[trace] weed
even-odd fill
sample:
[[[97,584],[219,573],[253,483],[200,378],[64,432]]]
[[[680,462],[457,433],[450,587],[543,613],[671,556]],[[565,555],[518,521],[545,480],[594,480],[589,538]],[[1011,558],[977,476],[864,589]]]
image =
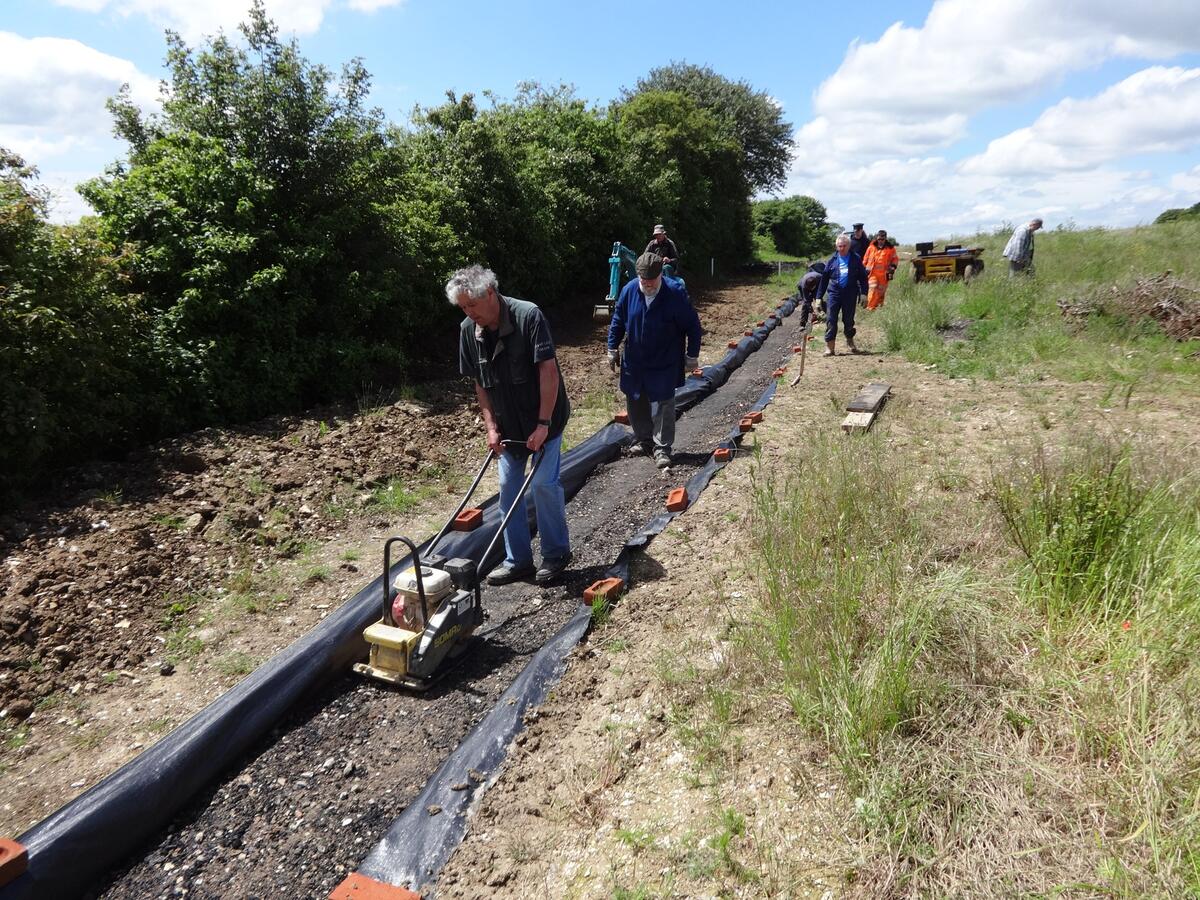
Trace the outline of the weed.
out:
[[[270,487],[264,480],[259,473],[251,473],[246,481],[246,489],[252,496],[262,496],[270,491]]]
[[[158,525],[176,530],[182,530],[185,526],[183,517],[177,515],[165,514],[158,514],[152,517],[152,521]]]
[[[289,534],[276,544],[276,554],[282,558],[290,558],[307,555],[312,552],[316,544],[309,540],[294,534]]]
[[[330,429],[327,423],[323,420],[321,420],[318,425],[317,434],[318,432],[318,437],[324,437],[330,433]]]
[[[30,728],[23,726],[19,726],[14,728],[5,735],[4,740],[4,745],[5,749],[11,752],[18,750],[25,746],[28,742],[30,734]]]
[[[304,580],[305,584],[311,584],[322,583],[328,579],[330,572],[329,566],[324,565],[317,565],[309,568],[305,573]]]
[[[180,625],[167,634],[164,650],[167,659],[176,664],[195,657],[202,651],[205,645],[203,640],[195,636],[192,628]]]
[[[108,736],[114,731],[114,727],[82,729],[73,730],[68,739],[73,746],[80,750],[94,750],[103,745]]]
[[[166,716],[154,718],[146,721],[143,726],[148,733],[157,734],[169,730],[172,724],[172,719]]]
[[[644,829],[632,828],[618,828],[615,833],[616,838],[622,843],[631,848],[635,854],[653,846],[655,842],[654,834]]]
[[[188,593],[179,597],[169,594],[164,599],[165,608],[162,621],[162,625],[167,628],[171,628],[184,618],[199,605],[201,598],[197,595]]]
[[[219,673],[227,677],[241,677],[254,670],[256,663],[253,657],[243,651],[232,651],[220,657],[214,662],[214,666]]]
[[[395,514],[401,514],[409,512],[419,504],[422,498],[419,492],[411,491],[405,488],[403,481],[399,479],[391,479],[384,484],[374,489],[371,494],[368,502],[372,507]]]
[[[352,562],[362,559],[362,554],[360,550],[351,548],[342,553],[340,558],[344,561]]]

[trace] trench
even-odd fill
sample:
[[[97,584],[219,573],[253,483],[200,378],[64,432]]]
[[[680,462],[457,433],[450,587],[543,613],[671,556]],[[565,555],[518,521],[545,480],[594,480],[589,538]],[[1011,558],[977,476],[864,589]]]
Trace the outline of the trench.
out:
[[[400,812],[411,803],[446,758],[498,700],[536,652],[575,614],[584,588],[603,575],[616,551],[661,509],[668,489],[683,484],[707,462],[712,450],[771,381],[771,372],[791,357],[790,348],[799,331],[799,321],[784,319],[718,390],[681,415],[676,429],[676,464],[664,475],[647,457],[621,457],[597,467],[567,506],[575,559],[562,583],[546,588],[523,583],[485,588],[484,603],[488,617],[470,648],[429,691],[415,695],[346,674],[304,700],[218,780],[203,790],[133,859],[96,883],[84,896],[111,898],[188,897],[323,897],[358,865]],[[650,555],[644,555],[638,566],[639,580],[650,580],[662,574]]]

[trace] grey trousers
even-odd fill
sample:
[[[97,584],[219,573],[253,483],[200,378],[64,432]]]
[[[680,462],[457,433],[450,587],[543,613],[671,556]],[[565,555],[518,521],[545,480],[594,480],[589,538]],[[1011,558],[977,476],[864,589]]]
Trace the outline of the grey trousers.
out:
[[[626,407],[636,442],[648,443],[653,439],[655,450],[671,451],[675,434],[675,397],[653,403],[643,396],[636,399],[627,395]]]
[[[1033,274],[1033,265],[1032,260],[1025,262],[1018,262],[1009,260],[1009,276],[1014,277],[1020,275],[1028,276]]]

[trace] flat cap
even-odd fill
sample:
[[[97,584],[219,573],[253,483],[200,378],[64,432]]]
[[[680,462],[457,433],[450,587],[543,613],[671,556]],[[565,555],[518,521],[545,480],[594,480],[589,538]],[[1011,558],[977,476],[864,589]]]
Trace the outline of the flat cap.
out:
[[[636,273],[640,278],[649,279],[657,278],[661,274],[663,266],[663,260],[659,255],[651,252],[645,252],[636,260],[635,267]]]

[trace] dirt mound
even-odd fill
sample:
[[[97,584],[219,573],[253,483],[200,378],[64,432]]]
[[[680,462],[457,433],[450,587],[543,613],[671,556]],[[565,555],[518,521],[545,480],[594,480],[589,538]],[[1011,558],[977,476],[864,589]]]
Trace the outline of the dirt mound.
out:
[[[1064,317],[1070,320],[1081,321],[1095,314],[1102,314],[1135,322],[1147,318],[1154,320],[1168,336],[1180,341],[1200,339],[1200,289],[1173,277],[1169,271],[1154,277],[1139,279],[1131,286],[1114,285],[1105,293],[1073,300],[1059,300],[1058,305]]]

